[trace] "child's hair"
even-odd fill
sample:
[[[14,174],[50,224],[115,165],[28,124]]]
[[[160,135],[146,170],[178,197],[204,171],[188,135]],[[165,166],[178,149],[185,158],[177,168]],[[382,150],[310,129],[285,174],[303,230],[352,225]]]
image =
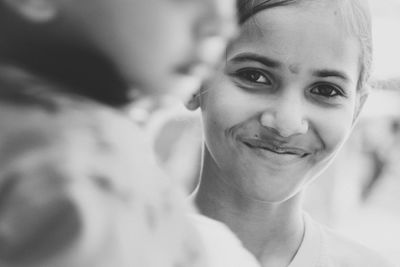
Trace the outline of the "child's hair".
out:
[[[84,101],[88,106],[91,101],[83,98],[81,96],[65,93],[62,87],[51,83],[15,68],[6,67],[0,66],[0,101],[1,105],[12,106],[22,110],[27,109],[33,110],[36,109],[51,113],[57,114],[63,109],[73,109],[73,105]]]
[[[56,22],[48,23],[34,23],[22,17],[0,0],[0,64],[5,65],[10,65],[18,67],[34,75],[56,83],[62,84],[65,91],[85,96],[105,104],[116,107],[124,106],[131,101],[128,93],[130,89],[125,80],[110,60],[94,47],[87,44],[81,38],[77,38],[72,31],[64,28]]]
[[[343,24],[349,35],[354,36],[358,39],[361,51],[360,58],[360,73],[357,86],[359,90],[363,90],[370,76],[372,60],[372,38],[371,17],[368,0],[324,0],[326,1],[337,2],[339,9],[339,14],[343,20]],[[237,6],[239,19],[239,23],[242,24],[259,12],[263,10],[281,6],[307,4],[320,4],[321,0],[237,0]]]

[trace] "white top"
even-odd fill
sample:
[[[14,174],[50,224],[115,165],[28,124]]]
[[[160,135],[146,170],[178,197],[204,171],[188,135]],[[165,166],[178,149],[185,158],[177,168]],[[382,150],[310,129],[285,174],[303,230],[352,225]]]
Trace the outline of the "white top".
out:
[[[387,262],[376,253],[363,246],[352,241],[317,223],[309,217],[306,213],[304,217],[305,225],[305,231],[302,243],[295,257],[289,266],[290,267],[379,267],[394,266]]]
[[[208,259],[209,267],[260,267],[260,265],[252,254],[242,246],[240,241],[227,226],[215,220],[199,214],[192,214],[189,215],[200,235],[204,245]]]

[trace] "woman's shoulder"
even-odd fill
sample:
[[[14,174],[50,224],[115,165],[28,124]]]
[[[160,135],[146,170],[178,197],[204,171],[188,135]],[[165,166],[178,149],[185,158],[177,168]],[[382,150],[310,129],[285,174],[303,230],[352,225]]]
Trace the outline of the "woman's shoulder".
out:
[[[319,225],[321,233],[321,241],[322,249],[321,262],[324,262],[323,266],[336,267],[345,267],[349,266],[356,267],[385,267],[394,266],[382,257],[379,253],[337,232],[336,231],[325,226]]]
[[[240,241],[230,229],[222,223],[202,215],[198,214],[190,214],[189,216],[201,237],[210,263],[210,267],[218,267],[222,266],[237,267],[259,267],[260,265],[252,254],[246,249],[245,249]]]

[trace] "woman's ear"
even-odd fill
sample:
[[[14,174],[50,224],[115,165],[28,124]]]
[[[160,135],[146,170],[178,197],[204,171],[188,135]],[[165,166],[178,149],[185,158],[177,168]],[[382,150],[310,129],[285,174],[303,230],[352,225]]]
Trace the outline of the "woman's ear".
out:
[[[186,108],[189,110],[193,111],[200,107],[200,90],[199,90],[191,96],[189,100],[185,103]]]
[[[42,23],[47,22],[53,19],[56,15],[58,6],[55,0],[2,0],[5,5],[24,18],[32,22],[37,23]]]

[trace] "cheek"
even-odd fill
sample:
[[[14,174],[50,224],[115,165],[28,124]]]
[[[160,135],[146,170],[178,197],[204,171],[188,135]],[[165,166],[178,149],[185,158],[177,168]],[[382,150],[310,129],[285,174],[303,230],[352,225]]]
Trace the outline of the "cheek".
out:
[[[340,110],[333,111],[328,114],[322,118],[318,121],[317,130],[320,137],[325,146],[324,147],[326,153],[332,153],[336,151],[347,139],[352,130],[354,111],[354,107],[348,107],[348,108]]]
[[[238,105],[237,101],[234,101],[234,97],[225,94],[223,87],[218,87],[218,89],[214,90],[213,89],[209,90],[203,98],[202,105],[203,121],[206,133],[209,137],[216,138],[226,138],[225,133],[230,129],[243,121],[243,117],[242,112],[244,112],[243,108]]]
[[[265,105],[265,100],[260,100],[260,98],[239,88],[224,74],[220,74],[209,84],[205,90],[201,92],[202,96],[201,101],[201,108],[204,114],[210,114],[209,118],[223,124],[233,126],[246,121],[253,117],[262,110]]]
[[[201,105],[205,137],[208,148],[212,151],[219,153],[218,151],[224,150],[225,144],[227,141],[227,131],[242,121],[240,114],[240,110],[231,96],[230,93],[232,91],[225,81],[219,80],[214,82],[206,90],[202,92],[201,99]]]
[[[221,143],[221,139],[224,139],[225,135],[225,130],[230,127],[229,117],[223,112],[213,106],[212,108],[205,111],[203,111],[203,121],[205,137],[208,146],[215,144],[217,145]],[[212,103],[209,104],[212,105]]]

